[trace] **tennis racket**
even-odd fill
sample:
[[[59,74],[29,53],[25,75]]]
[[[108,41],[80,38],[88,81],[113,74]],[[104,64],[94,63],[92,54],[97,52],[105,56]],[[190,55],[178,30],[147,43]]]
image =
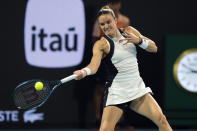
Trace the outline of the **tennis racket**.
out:
[[[24,109],[24,110],[36,108],[41,106],[45,103],[56,88],[60,86],[64,83],[68,82],[72,80],[77,76],[75,75],[71,75],[63,79],[55,81],[48,81],[37,79],[30,80],[23,82],[17,86],[14,90],[13,96],[14,102],[17,108],[20,109]],[[42,90],[38,91],[36,90],[34,86],[36,82],[41,82],[43,83],[43,87]]]

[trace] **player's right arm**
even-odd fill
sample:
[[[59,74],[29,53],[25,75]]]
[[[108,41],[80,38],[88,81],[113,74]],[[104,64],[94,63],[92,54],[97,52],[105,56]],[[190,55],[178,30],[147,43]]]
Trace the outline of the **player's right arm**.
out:
[[[90,63],[85,67],[89,69],[91,73],[87,75],[92,75],[96,73],[101,63],[101,61],[104,56],[107,46],[106,46],[107,44],[105,40],[104,39],[100,39],[102,40],[99,40],[94,44],[93,49],[93,55],[90,62]],[[87,74],[88,73],[87,70],[83,70],[84,68],[83,69],[75,71],[74,74],[78,76],[74,79],[79,80],[85,77]]]

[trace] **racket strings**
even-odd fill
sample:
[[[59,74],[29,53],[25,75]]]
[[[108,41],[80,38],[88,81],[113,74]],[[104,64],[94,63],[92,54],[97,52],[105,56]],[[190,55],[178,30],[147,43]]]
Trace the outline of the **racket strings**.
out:
[[[17,106],[18,107],[22,107],[20,108],[28,106],[27,105],[25,101],[24,103],[24,99],[26,99],[26,98],[23,94],[23,93],[25,89],[29,89],[31,85],[30,83],[28,84],[26,84],[20,87],[24,87],[19,89],[18,87],[16,91],[15,89],[15,97],[14,95],[15,99],[14,97],[15,103]]]
[[[47,82],[42,81],[44,85],[43,90],[39,91],[36,91],[34,87],[35,82],[39,81],[37,80],[31,80],[33,81],[29,81],[26,83],[21,85],[17,88],[16,89],[14,95],[14,101],[17,107],[20,108],[25,109],[35,107],[39,105],[45,101],[48,97],[50,94],[51,89],[49,88],[51,84],[50,82],[50,84]]]

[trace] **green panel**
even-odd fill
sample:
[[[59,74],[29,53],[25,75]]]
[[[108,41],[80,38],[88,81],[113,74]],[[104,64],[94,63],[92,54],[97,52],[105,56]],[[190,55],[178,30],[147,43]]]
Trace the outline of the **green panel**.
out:
[[[182,90],[177,86],[173,77],[173,67],[174,63],[179,55],[186,50],[193,48],[197,48],[197,35],[168,35],[166,41],[166,45],[165,68],[165,106],[164,104],[165,109],[182,110],[196,110],[197,112],[197,94],[193,94],[187,93]]]
[[[177,58],[178,57],[186,50],[190,49],[197,48],[197,35],[168,35],[166,39],[165,61],[165,98],[164,107],[165,111],[164,112],[168,119],[170,124],[174,126],[179,126],[196,127],[197,123],[197,94],[194,94],[186,92],[180,88],[179,87],[175,82],[175,80],[173,74],[173,66]]]
[[[165,113],[168,117],[172,118],[176,119],[174,118],[181,119],[187,119],[191,118],[192,119],[196,119],[197,121],[197,111],[169,111]]]
[[[195,120],[191,119],[171,119],[170,118],[169,123],[171,123],[171,125],[182,126],[195,127],[197,123],[197,122],[196,118]]]

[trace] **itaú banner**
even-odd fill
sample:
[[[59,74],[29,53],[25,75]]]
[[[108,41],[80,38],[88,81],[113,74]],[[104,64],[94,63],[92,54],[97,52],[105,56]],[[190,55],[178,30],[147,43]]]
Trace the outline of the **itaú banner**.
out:
[[[3,123],[14,123],[18,122],[29,123],[33,123],[37,121],[43,121],[44,119],[44,113],[37,112],[36,109],[31,109],[33,110],[29,110],[22,112],[21,112],[18,110],[0,110],[0,124]]]
[[[24,39],[25,59],[29,65],[44,68],[62,68],[74,66],[80,64],[83,58],[85,43],[85,13],[84,6],[82,0],[28,0],[26,10],[25,16],[24,35]]]

